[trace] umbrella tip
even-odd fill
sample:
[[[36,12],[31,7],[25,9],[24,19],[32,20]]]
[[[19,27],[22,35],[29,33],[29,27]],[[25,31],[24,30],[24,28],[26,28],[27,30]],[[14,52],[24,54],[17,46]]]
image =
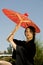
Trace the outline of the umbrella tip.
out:
[[[28,17],[29,16],[28,13],[24,13],[24,15]]]
[[[5,11],[7,9],[3,8],[2,11]]]

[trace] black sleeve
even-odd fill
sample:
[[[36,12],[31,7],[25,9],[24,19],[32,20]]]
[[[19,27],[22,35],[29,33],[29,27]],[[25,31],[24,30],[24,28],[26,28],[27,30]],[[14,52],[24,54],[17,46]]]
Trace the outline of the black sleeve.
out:
[[[18,46],[22,46],[23,44],[24,43],[20,40],[14,39],[13,40]],[[15,59],[16,57],[16,53],[15,49],[13,49],[12,58]]]
[[[21,46],[23,43],[21,40],[13,39],[13,40],[17,45]]]

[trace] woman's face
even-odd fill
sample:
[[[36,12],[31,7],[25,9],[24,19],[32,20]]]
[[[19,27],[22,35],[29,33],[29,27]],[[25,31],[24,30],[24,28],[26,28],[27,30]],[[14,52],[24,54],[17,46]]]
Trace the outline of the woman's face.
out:
[[[27,41],[29,41],[33,39],[33,32],[29,29],[31,28],[27,28],[25,34],[25,35],[27,39]]]

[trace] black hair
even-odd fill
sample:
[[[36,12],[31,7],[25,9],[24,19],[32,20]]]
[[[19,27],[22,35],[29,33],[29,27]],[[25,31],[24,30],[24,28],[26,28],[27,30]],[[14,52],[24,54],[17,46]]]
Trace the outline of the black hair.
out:
[[[33,42],[35,39],[35,28],[32,26],[27,27],[25,30],[25,34],[28,27],[33,34]]]

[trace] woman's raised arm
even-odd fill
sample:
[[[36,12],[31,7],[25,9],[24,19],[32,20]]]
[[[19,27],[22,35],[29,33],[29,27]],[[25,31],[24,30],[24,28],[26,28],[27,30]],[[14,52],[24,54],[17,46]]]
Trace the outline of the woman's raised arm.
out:
[[[19,25],[18,23],[15,28],[10,34],[7,38],[7,41],[11,43],[14,49],[16,50],[16,43],[13,41],[14,37],[15,34],[20,27],[21,23],[20,21]]]

